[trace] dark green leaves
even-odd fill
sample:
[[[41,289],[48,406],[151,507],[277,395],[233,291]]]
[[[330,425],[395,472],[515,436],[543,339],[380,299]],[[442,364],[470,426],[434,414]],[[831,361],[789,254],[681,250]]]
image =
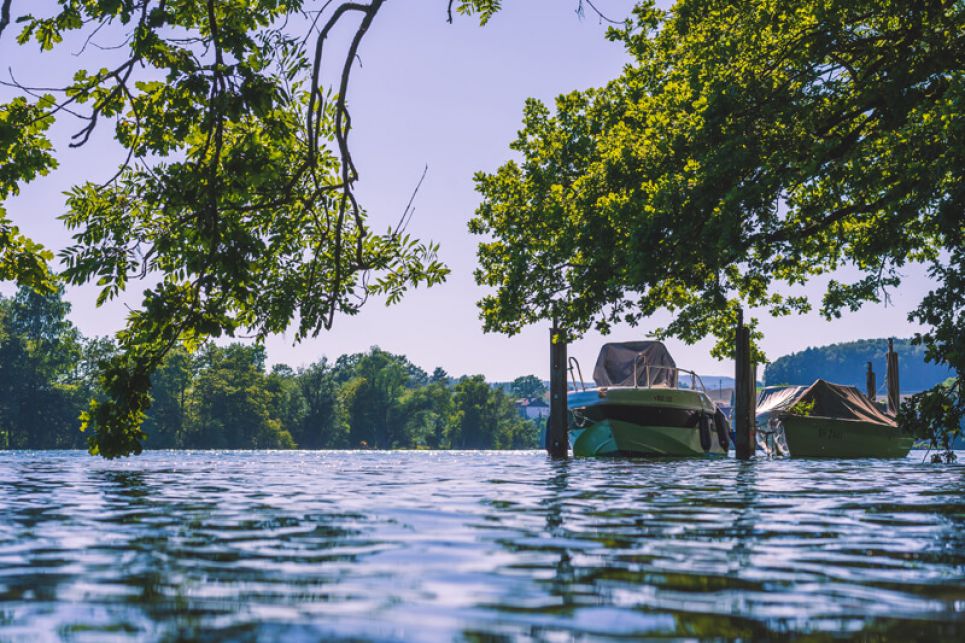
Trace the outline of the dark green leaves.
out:
[[[482,201],[469,229],[488,238],[479,245],[478,282],[495,289],[479,303],[486,329],[514,333],[533,321],[555,319],[577,335],[592,327],[606,331],[615,323],[637,324],[659,310],[673,311],[676,319],[656,333],[694,341],[711,333],[721,339],[716,354],[725,352],[738,307],[764,308],[777,315],[810,310],[811,304],[792,288],[845,265],[861,273],[852,284],[832,281],[821,307],[827,318],[882,298],[901,281],[899,270],[907,261],[931,261],[937,274],[961,274],[962,219],[963,79],[959,54],[965,47],[965,12],[960,2],[912,3],[851,0],[735,3],[728,0],[684,1],[666,15],[641,2],[631,26],[610,31],[635,59],[622,75],[603,88],[559,97],[553,111],[532,100],[525,106],[523,129],[511,146],[522,157],[476,179]],[[953,305],[942,314],[961,316]]]
[[[52,153],[52,147],[46,133],[53,120],[50,114],[54,99],[49,95],[45,95],[32,104],[25,98],[17,98],[6,104],[0,105],[0,280],[11,280],[40,292],[54,292],[54,281],[47,264],[53,255],[41,246],[21,234],[19,230],[7,217],[2,203],[9,196],[19,194],[19,185],[46,174],[57,166]]]
[[[339,96],[316,86],[324,37],[316,42],[318,57],[306,55],[305,46],[319,35],[287,31],[288,20],[302,11],[302,1],[240,0],[156,2],[149,0],[61,0],[53,17],[24,16],[20,42],[35,41],[46,51],[76,30],[96,41],[102,32],[123,43],[111,65],[97,70],[79,69],[56,103],[46,97],[32,107],[22,98],[0,112],[0,149],[9,149],[13,162],[0,165],[0,198],[54,164],[44,132],[53,115],[76,114],[81,126],[69,144],[82,147],[99,125],[113,123],[115,139],[128,153],[114,177],[94,177],[69,191],[63,222],[74,232],[73,243],[60,253],[70,284],[96,283],[99,288],[98,304],[116,297],[143,278],[154,282],[118,337],[120,352],[105,365],[101,383],[108,397],[94,400],[84,418],[92,452],[110,457],[139,452],[151,373],[174,346],[196,349],[208,338],[243,333],[260,338],[284,331],[297,320],[297,338],[313,335],[332,326],[338,314],[354,315],[371,294],[395,303],[408,288],[439,283],[449,271],[436,259],[437,246],[409,238],[401,228],[374,234],[353,191],[358,175],[347,146],[350,121],[344,96],[363,27],[345,58]],[[12,274],[37,282],[24,258],[45,258],[0,218],[0,276]],[[328,3],[317,27],[346,15],[371,23],[383,0],[368,3]],[[499,6],[476,3],[484,20]]]

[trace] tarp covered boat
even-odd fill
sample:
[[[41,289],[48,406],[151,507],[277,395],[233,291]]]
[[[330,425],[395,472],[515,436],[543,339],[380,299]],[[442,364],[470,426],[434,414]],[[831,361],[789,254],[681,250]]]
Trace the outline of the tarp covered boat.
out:
[[[680,384],[680,370],[664,345],[656,340],[605,344],[601,349],[594,371],[595,388],[570,392],[568,396],[570,443],[575,456],[692,456],[710,454],[725,455],[728,448],[726,420],[705,393],[697,388],[699,379],[694,373],[688,371],[693,387],[683,388]]]
[[[905,457],[913,445],[913,437],[900,431],[894,418],[879,409],[855,387],[836,384],[819,379],[809,386],[773,387],[762,390],[757,407],[758,445],[766,452],[790,455],[794,457]]]

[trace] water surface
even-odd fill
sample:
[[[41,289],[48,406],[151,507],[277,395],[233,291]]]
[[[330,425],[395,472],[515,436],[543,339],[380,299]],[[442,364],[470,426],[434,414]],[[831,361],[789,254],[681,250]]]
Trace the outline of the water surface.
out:
[[[914,640],[961,640],[965,634],[965,466],[922,464],[920,451],[900,461],[581,460],[553,462],[537,452],[157,452],[110,463],[78,452],[0,452],[0,640],[263,640],[376,639],[380,640],[575,639],[607,637],[739,637],[852,636]]]

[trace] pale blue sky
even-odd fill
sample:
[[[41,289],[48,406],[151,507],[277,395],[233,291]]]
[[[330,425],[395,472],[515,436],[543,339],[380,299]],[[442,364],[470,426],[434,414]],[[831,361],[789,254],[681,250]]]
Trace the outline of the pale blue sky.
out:
[[[505,9],[484,29],[464,17],[451,26],[445,22],[445,0],[391,0],[376,19],[360,51],[362,67],[354,72],[351,94],[354,155],[361,174],[359,192],[378,230],[397,220],[426,163],[430,170],[419,194],[410,232],[441,243],[441,258],[453,269],[447,284],[410,293],[399,305],[388,308],[373,300],[357,317],[337,319],[335,330],[293,346],[292,335],[272,337],[267,341],[269,360],[298,366],[375,346],[406,355],[427,371],[439,365],[452,374],[481,373],[491,380],[506,380],[527,372],[548,377],[547,325],[536,326],[513,338],[482,333],[475,302],[483,292],[472,280],[476,240],[465,227],[478,202],[471,178],[475,170],[492,170],[510,157],[508,145],[520,125],[523,100],[530,96],[550,101],[561,92],[602,84],[616,75],[627,60],[621,48],[603,39],[605,27],[589,14],[581,21],[575,14],[576,0],[507,0]],[[923,268],[911,267],[901,288],[892,293],[891,305],[870,306],[828,324],[817,316],[763,320],[764,349],[771,358],[809,346],[868,337],[907,336],[916,330],[905,317],[929,288]],[[79,150],[66,149],[69,126],[55,130],[62,166],[55,174],[26,187],[21,197],[8,203],[10,214],[25,232],[56,250],[68,244],[69,236],[55,217],[63,212],[63,191],[76,181],[110,177],[119,158],[105,123],[91,144]],[[69,77],[81,60],[63,52],[38,56],[5,37],[0,45],[0,72],[12,67],[20,82],[46,84]],[[70,289],[74,323],[87,335],[106,334],[120,328],[126,311],[122,300],[96,309],[93,287]],[[668,320],[664,315],[637,329],[618,327],[607,339],[592,333],[570,348],[588,373],[602,341],[636,339]],[[690,347],[671,340],[669,346],[679,365],[712,374],[732,374],[732,365],[711,359],[709,340]],[[598,0],[597,5],[615,18],[626,15],[633,3],[622,0]],[[83,65],[97,67],[108,55],[89,51]],[[810,283],[804,291],[819,296],[827,279]],[[141,299],[134,283],[128,302]]]

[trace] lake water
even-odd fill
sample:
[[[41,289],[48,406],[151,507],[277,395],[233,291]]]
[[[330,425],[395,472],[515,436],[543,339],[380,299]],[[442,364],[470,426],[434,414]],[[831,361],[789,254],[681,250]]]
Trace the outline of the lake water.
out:
[[[927,640],[963,640],[965,626],[965,466],[923,464],[920,451],[901,461],[578,460],[554,463],[538,452],[157,452],[110,463],[78,452],[0,452],[0,640],[238,639],[291,641],[329,639],[425,640],[563,640],[606,637],[706,636],[764,638],[810,633]]]

